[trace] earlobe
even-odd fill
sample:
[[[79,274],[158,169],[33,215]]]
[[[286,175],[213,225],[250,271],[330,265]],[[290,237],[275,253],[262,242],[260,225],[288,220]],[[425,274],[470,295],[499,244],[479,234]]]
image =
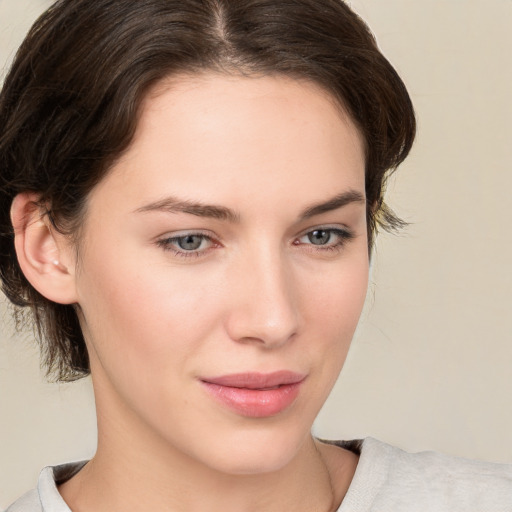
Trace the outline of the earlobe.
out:
[[[37,194],[27,192],[18,194],[13,201],[11,208],[11,220],[13,225],[15,237],[15,247],[20,268],[31,285],[42,295],[51,301],[63,304],[77,303],[74,269],[71,247],[63,235],[57,232],[50,224],[39,203]]]

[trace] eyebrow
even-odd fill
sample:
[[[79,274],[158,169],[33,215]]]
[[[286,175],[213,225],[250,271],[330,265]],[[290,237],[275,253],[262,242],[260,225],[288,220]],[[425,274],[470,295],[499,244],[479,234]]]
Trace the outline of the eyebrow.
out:
[[[366,203],[365,196],[361,193],[354,190],[349,190],[338,195],[324,202],[307,207],[300,215],[300,219],[303,220],[310,218],[317,215],[341,208],[352,203]]]
[[[204,217],[227,221],[234,223],[238,223],[240,219],[239,214],[228,208],[216,205],[210,205],[199,202],[178,199],[173,197],[168,197],[164,199],[144,206],[134,211],[141,213],[156,211],[172,213],[185,213],[201,217]]]
[[[211,205],[193,201],[179,199],[171,196],[136,209],[135,213],[143,213],[157,211],[172,213],[184,213],[202,217],[211,218],[236,223],[240,223],[240,214],[226,207],[218,205]],[[318,215],[341,208],[352,203],[365,203],[365,196],[359,192],[354,190],[350,190],[340,194],[321,203],[317,203],[309,206],[304,209],[299,216],[299,220],[305,220]]]

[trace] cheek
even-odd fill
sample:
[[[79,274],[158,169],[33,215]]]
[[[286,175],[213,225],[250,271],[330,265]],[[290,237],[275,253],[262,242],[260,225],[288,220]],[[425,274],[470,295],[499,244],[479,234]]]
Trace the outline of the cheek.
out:
[[[94,271],[84,272],[88,279],[81,284],[85,331],[89,349],[93,377],[101,392],[97,392],[97,401],[121,400],[142,417],[152,418],[151,423],[155,425],[176,425],[177,420],[172,411],[178,410],[187,417],[192,413],[184,413],[190,409],[186,393],[180,393],[183,382],[190,382],[195,370],[194,363],[200,358],[205,342],[214,330],[218,314],[216,297],[204,295],[204,288],[197,285],[198,276],[193,277],[164,266],[146,265],[140,266],[138,261],[129,258],[119,259],[114,257],[110,260],[89,258],[88,263]]]
[[[314,286],[303,287],[307,292],[304,298],[307,302],[302,309],[305,313],[304,324],[309,333],[305,347],[311,358],[320,359],[321,372],[319,372],[328,388],[334,384],[345,361],[366,297],[368,282],[368,263],[362,250],[360,259],[356,259],[349,265],[342,265],[333,268],[331,272],[327,272],[319,278]]]
[[[88,272],[87,282],[82,288],[82,300],[87,327],[95,343],[102,345],[101,349],[114,352],[124,358],[135,355],[139,361],[154,359],[163,363],[161,357],[171,350],[176,360],[185,350],[194,351],[195,338],[199,338],[203,332],[209,328],[209,317],[213,314],[214,302],[211,297],[205,297],[202,287],[196,285],[195,280],[180,274],[174,274],[164,267],[160,269],[150,265],[139,268],[127,259],[119,263],[111,264],[107,261],[98,262],[93,272]],[[196,315],[201,310],[200,323]]]
[[[316,325],[317,327],[330,333],[329,339],[333,342],[341,339],[349,341],[359,319],[366,296],[368,281],[369,266],[363,252],[360,258],[354,258],[346,263],[342,262],[332,266],[332,268],[317,275],[317,279],[311,282],[303,283],[302,287],[307,305],[303,308],[307,316],[307,323]]]

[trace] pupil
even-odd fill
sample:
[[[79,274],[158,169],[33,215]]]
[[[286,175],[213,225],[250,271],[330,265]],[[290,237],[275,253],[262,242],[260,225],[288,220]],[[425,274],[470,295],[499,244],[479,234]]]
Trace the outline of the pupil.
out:
[[[327,244],[330,238],[330,232],[323,230],[315,230],[308,235],[310,242],[316,245],[322,245]]]
[[[178,242],[178,246],[179,245],[181,249],[188,250],[197,250],[201,245],[202,241],[202,237],[198,235],[188,235],[190,236],[181,237]]]

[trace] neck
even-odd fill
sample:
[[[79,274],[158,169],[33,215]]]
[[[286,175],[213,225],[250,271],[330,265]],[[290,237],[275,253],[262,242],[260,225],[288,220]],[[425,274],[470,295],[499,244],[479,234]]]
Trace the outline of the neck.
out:
[[[144,452],[124,448],[120,451],[113,450],[111,444],[107,450],[100,441],[97,454],[78,475],[60,488],[61,493],[73,512],[122,510],[126,512],[145,510],[195,511],[228,512],[281,512],[285,510],[331,512],[336,499],[329,472],[313,440],[308,438],[297,456],[284,467],[272,472],[252,475],[234,475],[222,473],[197,463],[185,454],[160,453],[157,458],[151,450]]]

